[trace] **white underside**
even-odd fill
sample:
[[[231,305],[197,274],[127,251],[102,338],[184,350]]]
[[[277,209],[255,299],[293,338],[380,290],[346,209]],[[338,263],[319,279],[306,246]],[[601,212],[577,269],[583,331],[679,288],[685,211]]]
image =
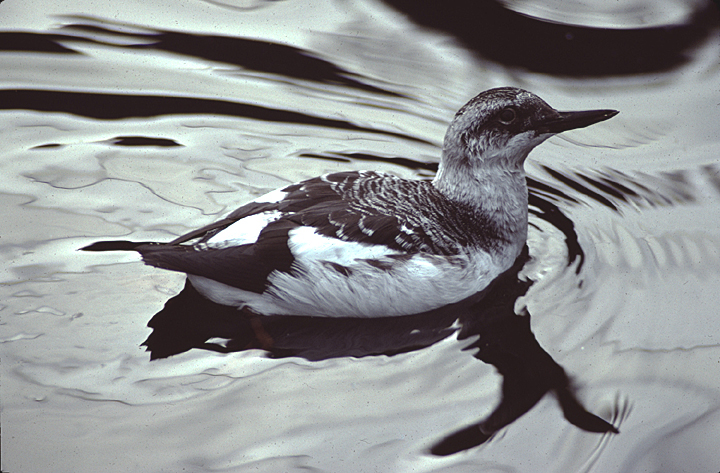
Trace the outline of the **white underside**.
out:
[[[225,305],[246,308],[263,315],[298,315],[340,317],[373,317],[407,315],[423,312],[465,299],[486,287],[496,277],[511,266],[522,245],[505,249],[504,254],[490,254],[482,251],[450,257],[418,253],[411,258],[399,261],[388,256],[401,253],[382,246],[343,241],[316,234],[312,227],[301,227],[290,231],[289,247],[295,258],[293,274],[274,272],[268,278],[268,289],[262,294],[241,290],[204,277],[189,275],[190,281],[199,292],[215,302]],[[382,269],[367,263],[368,258],[392,265],[391,269]],[[346,276],[333,267],[331,263],[342,265],[350,271]],[[235,244],[240,239],[228,231],[227,235]],[[215,244],[225,246],[225,242],[216,241]]]

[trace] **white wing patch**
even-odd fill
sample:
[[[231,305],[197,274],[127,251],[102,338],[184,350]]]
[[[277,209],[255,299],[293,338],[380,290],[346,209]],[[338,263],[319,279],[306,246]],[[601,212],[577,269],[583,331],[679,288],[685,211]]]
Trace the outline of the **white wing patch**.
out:
[[[207,246],[211,248],[223,248],[255,243],[258,239],[260,233],[268,224],[277,220],[283,215],[278,211],[269,211],[248,216],[239,220],[221,231],[215,235],[206,242]]]
[[[362,260],[383,258],[392,255],[402,254],[402,252],[391,249],[383,245],[375,245],[341,240],[316,233],[316,228],[308,226],[302,226],[289,231],[288,247],[299,265],[314,261],[334,263],[345,266],[352,265]]]

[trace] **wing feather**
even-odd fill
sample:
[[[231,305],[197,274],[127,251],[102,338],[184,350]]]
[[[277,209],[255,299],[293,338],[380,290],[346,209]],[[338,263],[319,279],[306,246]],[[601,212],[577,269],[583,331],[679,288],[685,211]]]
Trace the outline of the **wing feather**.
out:
[[[222,248],[206,248],[196,245],[150,244],[141,245],[133,249],[140,253],[145,263],[152,266],[204,277],[235,287],[252,292],[261,293],[265,290],[268,276],[274,271],[289,272],[294,259],[287,245],[289,231],[298,225],[286,220],[272,223],[264,229],[256,243]]]

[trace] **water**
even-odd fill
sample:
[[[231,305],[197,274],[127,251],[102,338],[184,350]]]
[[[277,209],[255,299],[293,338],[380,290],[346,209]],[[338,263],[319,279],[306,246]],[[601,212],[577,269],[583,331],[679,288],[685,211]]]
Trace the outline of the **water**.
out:
[[[644,53],[642,41],[625,42],[619,76],[580,60],[556,75],[542,74],[533,62],[503,64],[503,48],[482,48],[468,40],[458,17],[435,25],[419,12],[402,13],[376,1],[263,2],[257,1],[50,4],[7,0],[0,5],[0,155],[3,222],[1,235],[2,470],[10,472],[75,471],[446,471],[718,471],[720,324],[714,304],[720,289],[720,170],[717,161],[719,42],[716,12],[703,2],[626,2],[615,11],[587,2],[562,9],[525,2],[509,3],[521,12],[585,27],[664,28],[675,46],[662,61],[632,62]],[[483,445],[446,458],[430,455],[427,450],[443,437],[486,417],[498,404],[502,379],[495,369],[462,350],[477,340],[452,336],[429,347],[392,356],[336,357],[313,361],[298,356],[271,359],[258,349],[226,354],[197,349],[153,362],[139,346],[151,332],[145,325],[183,286],[183,276],[143,266],[133,255],[78,253],[77,248],[101,239],[166,240],[208,223],[268,190],[325,172],[368,168],[416,178],[431,177],[445,129],[458,107],[481,90],[504,84],[528,88],[559,109],[614,108],[622,113],[608,122],[551,139],[533,152],[527,165],[534,197],[529,242],[532,261],[522,272],[536,281],[515,306],[530,311],[532,330],[540,345],[574,380],[583,406],[619,427],[620,435],[589,434],[567,423],[551,395]],[[557,219],[543,219],[555,207],[571,222],[578,242],[566,238]]]

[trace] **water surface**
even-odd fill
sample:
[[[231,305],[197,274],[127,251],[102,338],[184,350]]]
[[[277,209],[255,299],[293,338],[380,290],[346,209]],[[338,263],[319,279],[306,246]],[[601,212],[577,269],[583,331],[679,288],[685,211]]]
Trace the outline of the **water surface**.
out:
[[[6,0],[0,6],[0,189],[4,217],[1,233],[2,471],[312,471],[453,472],[476,471],[719,471],[717,430],[720,423],[720,324],[716,307],[720,284],[719,52],[717,12],[711,2],[627,2],[611,11],[602,1],[554,9],[529,2],[505,2],[510,11],[488,2],[509,50],[469,35],[449,5],[443,21],[395,2],[291,2],[225,1],[54,4]],[[488,415],[499,402],[502,379],[493,366],[478,361],[456,334],[426,348],[392,356],[338,357],[313,362],[301,357],[270,358],[260,349],[224,354],[195,349],[153,362],[140,345],[151,332],[146,322],[183,288],[183,276],[143,266],[134,255],[80,253],[75,250],[99,239],[167,240],[219,218],[248,200],[291,182],[338,170],[374,169],[414,178],[431,178],[446,127],[456,110],[477,92],[503,84],[527,88],[559,109],[613,108],[622,112],[610,121],[553,138],[532,153],[527,164],[532,193],[529,246],[532,259],[522,272],[536,282],[515,305],[532,313],[531,328],[540,345],[573,378],[584,407],[618,426],[620,435],[589,434],[567,423],[551,395],[480,447],[442,458],[427,453],[438,439]],[[515,20],[531,24],[541,53],[545,37],[561,43],[562,67],[511,55]],[[621,57],[592,62],[576,50],[578,34],[591,50],[598,39],[627,45]],[[643,53],[663,39],[677,46],[666,55]],[[559,221],[569,222],[577,240],[570,240]]]

